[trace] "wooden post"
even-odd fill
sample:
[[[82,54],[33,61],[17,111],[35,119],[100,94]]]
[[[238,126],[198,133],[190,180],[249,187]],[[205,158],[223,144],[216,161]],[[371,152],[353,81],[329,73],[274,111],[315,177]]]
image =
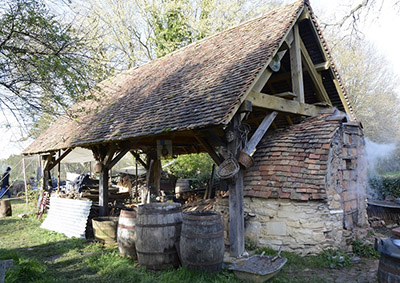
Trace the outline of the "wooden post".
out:
[[[136,178],[136,191],[135,189],[136,202],[138,205],[138,162],[136,158],[135,157],[136,165],[136,169],[135,167],[136,171],[136,176],[135,174]]]
[[[60,190],[61,174],[61,162],[62,161],[58,162],[57,171],[57,192],[61,191]],[[58,157],[59,159],[61,156],[61,150],[59,150]]]
[[[103,165],[100,173],[99,180],[99,212],[100,216],[104,216],[108,215],[108,184],[109,174],[107,166]]]
[[[244,252],[244,206],[243,191],[244,187],[243,182],[243,169],[240,169],[239,171],[233,179],[233,181],[229,182],[229,233],[230,251],[230,255],[234,257],[240,257]],[[234,140],[228,144],[228,149],[234,158],[238,158],[239,151],[238,150],[238,146],[240,142],[238,133],[236,129],[240,124],[240,113],[237,113],[233,118],[229,127],[229,130],[234,132],[235,136]]]
[[[25,162],[25,158],[22,159],[23,174],[24,180],[25,192],[26,204],[28,204],[28,190],[27,186],[26,171]]]
[[[300,103],[305,103],[304,92],[303,76],[302,67],[302,62],[300,45],[300,41],[299,28],[297,24],[293,26],[294,35],[293,33],[294,39],[292,45],[290,49],[290,61],[291,69],[292,85],[292,89],[293,93],[297,95],[297,98]]]
[[[161,161],[158,157],[155,159],[154,166],[154,192],[156,196],[160,196],[161,194],[160,187],[162,170]]]

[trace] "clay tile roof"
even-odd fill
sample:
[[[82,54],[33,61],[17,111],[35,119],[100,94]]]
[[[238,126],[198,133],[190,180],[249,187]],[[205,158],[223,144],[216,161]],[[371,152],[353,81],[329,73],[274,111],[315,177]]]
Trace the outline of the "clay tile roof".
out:
[[[266,198],[284,198],[300,200],[325,199],[326,195],[325,187],[328,162],[328,158],[333,138],[337,132],[343,119],[327,119],[333,113],[325,113],[314,117],[308,118],[299,124],[288,127],[284,129],[275,131],[264,136],[257,148],[253,156],[255,161],[255,165],[249,168],[244,179],[245,190],[244,195],[248,196]]]
[[[97,95],[101,97],[100,102],[86,101],[74,107],[76,109],[83,109],[78,118],[72,119],[66,116],[59,119],[24,151],[25,155],[115,140],[121,140],[157,134],[167,131],[177,131],[227,123],[228,117],[255,79],[257,75],[279,45],[304,5],[304,1],[296,1],[295,3],[276,9],[258,18],[251,20],[190,45],[149,63],[126,71],[115,77],[101,83],[98,87]]]

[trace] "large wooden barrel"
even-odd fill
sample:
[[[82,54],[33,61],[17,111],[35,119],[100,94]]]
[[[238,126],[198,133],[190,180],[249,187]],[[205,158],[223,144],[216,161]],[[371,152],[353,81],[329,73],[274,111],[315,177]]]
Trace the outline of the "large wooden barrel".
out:
[[[395,238],[389,238],[385,240],[381,240],[375,239],[375,248],[379,251],[380,255],[379,265],[378,270],[378,282],[384,283],[391,283],[400,282],[400,244]]]
[[[139,206],[136,222],[136,239],[135,237],[136,250],[139,264],[153,270],[161,270],[172,266],[177,268],[179,265],[179,260],[176,248],[180,236],[182,221],[182,212],[181,205],[177,203],[152,203]]]
[[[221,270],[224,256],[224,234],[222,218],[218,212],[212,211],[194,211],[183,214],[183,222],[180,243],[180,251],[182,266],[195,270],[200,270],[208,272],[217,272]]]
[[[92,219],[92,223],[94,235],[96,239],[103,242],[107,244],[112,244],[116,243],[117,237],[117,231],[118,217],[104,216],[102,217],[97,217]]]
[[[135,230],[136,218],[137,214],[135,210],[121,210],[118,223],[117,240],[118,244],[119,252],[121,256],[129,257],[133,259],[137,259],[135,244]]]
[[[0,218],[4,218],[8,216],[12,216],[12,211],[11,204],[10,200],[6,199],[2,200],[0,200]]]

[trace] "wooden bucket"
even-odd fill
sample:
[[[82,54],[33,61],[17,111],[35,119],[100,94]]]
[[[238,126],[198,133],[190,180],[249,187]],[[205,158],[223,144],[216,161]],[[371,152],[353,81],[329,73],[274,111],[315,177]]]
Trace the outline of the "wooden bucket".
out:
[[[147,269],[158,270],[164,269],[172,266],[177,268],[179,265],[179,260],[176,248],[180,236],[182,221],[182,212],[181,205],[177,203],[152,203],[148,204],[140,205],[138,209],[138,213],[136,221],[136,239],[135,237],[136,250],[139,264],[146,267]]]
[[[11,201],[7,199],[3,199],[5,200],[0,200],[0,218],[4,218],[8,216],[12,216],[12,214]]]
[[[98,240],[107,244],[112,244],[116,243],[117,237],[117,231],[118,217],[104,216],[102,217],[97,217],[92,219],[92,223],[94,235],[94,237]]]
[[[118,222],[117,240],[118,244],[119,252],[121,256],[128,257],[135,260],[137,259],[135,244],[135,230],[136,218],[137,214],[135,210],[121,210]]]
[[[222,219],[220,213],[213,211],[194,211],[183,214],[183,222],[180,243],[180,253],[182,265],[190,269],[211,272],[218,272],[222,269],[222,265],[224,256],[224,235]]]

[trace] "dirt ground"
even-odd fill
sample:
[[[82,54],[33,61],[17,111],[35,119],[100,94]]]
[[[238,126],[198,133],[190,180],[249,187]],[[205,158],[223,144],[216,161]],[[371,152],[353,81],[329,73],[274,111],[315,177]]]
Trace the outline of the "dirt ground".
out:
[[[302,277],[311,279],[317,277],[325,279],[325,282],[360,282],[377,282],[377,275],[379,260],[377,259],[362,259],[360,262],[356,263],[350,268],[336,269],[330,269],[326,268],[322,269],[304,269],[301,273]]]

